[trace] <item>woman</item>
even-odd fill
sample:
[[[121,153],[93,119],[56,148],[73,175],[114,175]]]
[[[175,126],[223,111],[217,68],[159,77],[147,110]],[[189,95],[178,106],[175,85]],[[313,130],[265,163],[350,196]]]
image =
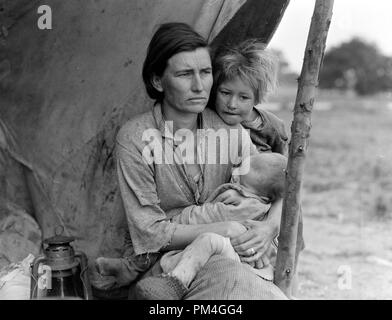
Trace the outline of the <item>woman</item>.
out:
[[[253,222],[246,227],[242,223],[231,221],[203,224],[183,224],[175,222],[173,218],[182,215],[188,206],[202,207],[209,194],[219,186],[229,180],[233,166],[239,163],[240,158],[256,151],[245,131],[240,125],[226,125],[214,111],[206,108],[213,80],[210,55],[206,41],[187,25],[180,23],[169,23],[161,26],[154,35],[149,46],[143,68],[143,78],[148,94],[155,102],[153,109],[127,122],[120,130],[117,137],[117,164],[119,184],[130,231],[131,241],[130,255],[127,260],[128,280],[134,280],[141,275],[160,273],[159,258],[163,252],[184,248],[202,233],[211,232],[230,238],[238,254],[245,256],[258,255],[277,234],[279,226],[277,217],[280,210],[280,204],[273,204],[270,215],[271,219],[265,222]],[[259,278],[239,263],[217,255],[210,259],[192,283],[186,299],[262,299],[285,298],[282,292],[271,283]],[[207,133],[228,133],[225,138],[214,145],[218,148],[209,148],[211,140],[198,139]],[[185,137],[185,144],[177,140]],[[219,159],[218,164],[210,159]],[[233,131],[239,135],[230,135]]]

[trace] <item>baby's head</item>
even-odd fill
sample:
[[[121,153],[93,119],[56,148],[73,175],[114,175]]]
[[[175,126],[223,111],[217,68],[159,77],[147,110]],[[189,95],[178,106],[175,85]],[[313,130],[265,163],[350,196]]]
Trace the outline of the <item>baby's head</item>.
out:
[[[270,202],[282,197],[283,197],[285,181],[285,175],[287,163],[287,158],[279,153],[264,152],[249,157],[243,160],[241,166],[237,172],[241,172],[241,167],[250,168],[242,171],[247,174],[236,175],[236,171],[233,171],[233,175],[234,181],[236,181],[252,193],[256,195],[269,198]]]

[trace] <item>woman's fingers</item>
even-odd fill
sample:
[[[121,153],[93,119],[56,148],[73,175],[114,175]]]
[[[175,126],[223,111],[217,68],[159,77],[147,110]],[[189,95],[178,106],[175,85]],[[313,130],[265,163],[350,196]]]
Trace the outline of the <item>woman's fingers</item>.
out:
[[[263,254],[255,263],[255,268],[257,269],[261,269],[265,266],[266,266],[263,261]]]
[[[247,263],[253,268],[255,268],[255,263],[253,262],[249,262],[251,263]]]
[[[251,248],[257,249],[254,247],[258,246],[259,241],[257,238],[253,237],[250,237],[240,244],[234,246],[232,242],[232,245],[234,249],[235,249],[237,253],[245,255],[251,255],[251,252],[248,252]]]
[[[238,236],[231,239],[231,243],[236,250],[244,251],[251,248],[253,246],[257,243],[264,243],[267,241],[265,235],[258,234],[258,233],[253,230],[248,230],[244,233]]]
[[[262,254],[266,251],[266,247],[267,241],[263,240],[261,242],[259,238],[254,238],[243,244],[237,246],[233,246],[235,250],[239,255],[248,256],[253,256],[257,253],[262,253]]]
[[[232,246],[239,255],[248,256],[252,256],[256,253],[260,253],[263,254],[266,252],[269,242],[267,241],[269,240],[262,237],[255,237],[246,242],[242,244],[237,246]]]
[[[270,261],[267,255],[268,254],[263,254],[261,257],[262,262],[264,266],[266,266],[270,264]]]
[[[269,265],[270,263],[270,261],[266,254],[260,253],[262,252],[258,252],[254,255],[255,256],[247,257],[240,256],[241,261],[244,262],[251,264],[253,264],[255,268],[260,269],[261,269]]]
[[[244,233],[238,236],[231,239],[231,243],[233,246],[237,246],[242,244],[250,240],[255,236],[253,232],[250,230],[249,230]]]
[[[262,259],[261,258],[263,254],[260,252],[255,252],[257,253],[252,256],[244,257],[246,256],[240,256],[240,258],[242,262],[251,263],[255,263],[256,266],[258,261]],[[261,260],[259,263],[259,265],[262,265],[263,263]]]
[[[247,257],[252,256],[251,262],[256,260],[252,257],[255,255],[255,252],[263,254],[265,253],[271,241],[272,241],[269,230],[269,226],[264,223],[259,222],[255,221],[247,220],[240,223],[249,229],[244,233],[232,238],[231,243],[235,250],[238,254]]]

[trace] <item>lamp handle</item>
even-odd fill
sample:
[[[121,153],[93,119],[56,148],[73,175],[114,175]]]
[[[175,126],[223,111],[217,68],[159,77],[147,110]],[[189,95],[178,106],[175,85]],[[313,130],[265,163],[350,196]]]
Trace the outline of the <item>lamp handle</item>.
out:
[[[35,258],[31,265],[31,275],[30,279],[31,279],[30,299],[32,299],[36,298],[37,293],[38,281],[38,270],[40,263],[42,263],[47,260],[45,256],[40,256],[36,258]]]
[[[91,300],[93,299],[92,295],[92,291],[90,281],[87,273],[88,267],[88,260],[86,255],[82,252],[77,251],[76,253],[75,251],[75,258],[81,259],[80,260],[81,272],[80,276],[83,283],[83,290],[85,298],[85,300]]]

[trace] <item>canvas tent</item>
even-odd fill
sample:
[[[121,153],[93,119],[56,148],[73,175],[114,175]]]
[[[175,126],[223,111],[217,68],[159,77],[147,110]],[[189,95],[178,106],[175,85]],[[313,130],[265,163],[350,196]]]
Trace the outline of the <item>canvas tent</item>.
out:
[[[0,0],[0,264],[22,259],[30,252],[36,253],[41,239],[52,236],[56,226],[63,225],[66,234],[76,237],[75,247],[85,252],[88,257],[121,255],[127,226],[117,185],[114,158],[114,138],[121,125],[133,116],[149,109],[152,104],[146,95],[141,77],[141,69],[147,45],[154,31],[160,23],[175,21],[187,22],[208,38],[214,49],[225,43],[235,43],[247,38],[258,38],[268,44],[288,4],[288,0],[91,0],[48,0],[44,3],[52,9],[52,30],[40,30],[37,26],[38,14],[37,9],[43,2],[34,0]]]

